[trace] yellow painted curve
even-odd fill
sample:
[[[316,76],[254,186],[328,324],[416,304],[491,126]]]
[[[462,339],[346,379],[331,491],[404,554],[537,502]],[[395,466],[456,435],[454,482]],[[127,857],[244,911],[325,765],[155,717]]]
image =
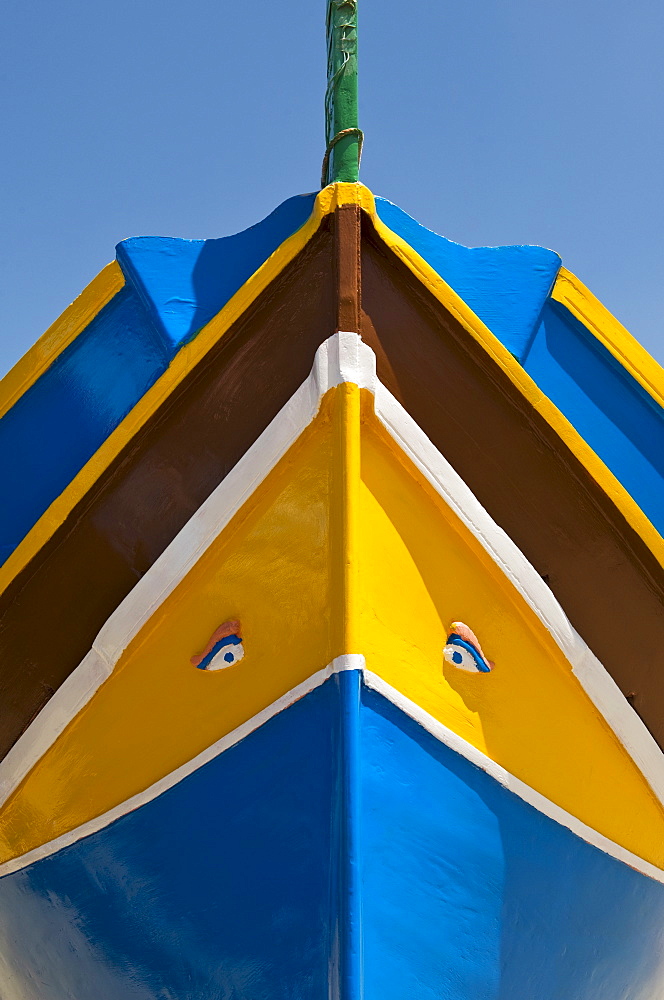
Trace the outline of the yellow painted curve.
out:
[[[373,415],[373,395],[350,384],[328,391],[318,416],[126,649],[110,678],[35,767],[0,814],[0,861],[19,856],[103,813],[172,772],[340,654],[364,653],[369,669],[518,778],[600,833],[660,868],[664,868],[664,812],[640,771],[574,677],[571,667],[534,612],[472,534],[442,500]],[[222,621],[239,617],[246,653],[240,664],[218,673],[199,672],[188,663]],[[466,674],[442,663],[448,623],[460,619],[472,628],[496,669],[490,674]]]

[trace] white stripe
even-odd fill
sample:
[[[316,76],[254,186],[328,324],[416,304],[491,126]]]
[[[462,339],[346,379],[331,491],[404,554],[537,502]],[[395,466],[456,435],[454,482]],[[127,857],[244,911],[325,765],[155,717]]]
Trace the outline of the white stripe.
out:
[[[664,871],[637,856],[585,824],[543,796],[474,747],[375,674],[366,670],[363,655],[351,654],[339,657],[191,760],[143,791],[103,814],[54,840],[0,866],[0,877],[8,875],[49,856],[105,828],[115,821],[145,805],[239,742],[286,708],[320,686],[334,674],[347,670],[360,670],[365,684],[391,702],[441,742],[492,777],[502,786],[552,820],[567,828],[578,837],[610,856],[664,885]]]
[[[480,543],[546,627],[572,667],[573,674],[643,774],[659,801],[664,804],[664,771],[662,751],[606,670],[574,629],[550,589],[511,539],[493,520],[419,426],[376,377],[375,354],[354,332],[339,332],[318,348],[310,376],[127,596],[101,630],[87,656],[54,695],[0,764],[0,807],[111,673],[126,647],[183,578],[317,414],[322,396],[330,388],[348,381],[374,392],[376,414],[390,435]]]

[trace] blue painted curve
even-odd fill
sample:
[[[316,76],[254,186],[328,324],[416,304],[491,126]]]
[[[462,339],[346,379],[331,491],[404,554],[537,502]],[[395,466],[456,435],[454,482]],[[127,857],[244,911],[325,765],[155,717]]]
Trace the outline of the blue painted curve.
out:
[[[141,237],[127,239],[116,246],[117,258],[125,274],[132,278],[166,344],[175,351],[214,317],[232,296],[281,244],[289,236],[301,227],[312,214],[316,194],[293,196],[283,203],[261,222],[238,234],[218,239],[190,240],[175,238]]]
[[[315,195],[303,195],[287,200],[262,222],[237,235],[215,240],[187,240],[151,238],[129,239],[118,245],[117,256],[126,278],[125,286],[0,420],[0,462],[7,485],[0,500],[0,562],[4,562],[43,513],[167,367],[177,351],[205,325],[287,237],[301,227],[311,213]]]
[[[0,562],[6,559],[52,502],[66,487],[124,416],[166,368],[169,359],[163,343],[147,318],[145,310],[131,286],[125,286],[0,420],[0,447],[1,465],[7,486],[0,498]]]
[[[427,229],[391,202],[377,196],[376,207],[378,216],[389,228],[408,243],[457,293],[515,357],[520,358],[530,341],[537,326],[541,310],[552,288],[561,263],[559,255],[545,248],[533,246],[465,247]]]
[[[664,887],[611,858],[537,812],[437,740],[378,694],[358,685],[358,673],[333,678],[156,799],[82,841],[0,880],[0,954],[17,996],[25,1000],[125,1000],[176,997],[180,1000],[316,1000],[329,995],[358,1000],[361,989],[368,1000],[646,1000],[664,976]],[[355,949],[349,968],[358,974],[339,978],[340,948]]]

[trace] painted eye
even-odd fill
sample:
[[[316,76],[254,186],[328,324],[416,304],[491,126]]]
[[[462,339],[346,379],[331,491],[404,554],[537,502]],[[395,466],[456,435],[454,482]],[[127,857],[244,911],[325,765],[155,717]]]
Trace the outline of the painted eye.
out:
[[[203,651],[191,658],[191,664],[201,670],[215,671],[235,665],[244,657],[244,649],[241,636],[241,628],[239,620],[230,620],[225,622],[214,632]]]
[[[240,661],[244,655],[244,648],[238,636],[230,636],[216,644],[211,652],[209,662],[204,666],[199,664],[199,669],[214,670],[223,669]]]
[[[443,657],[445,662],[459,669],[473,673],[485,673],[490,672],[494,664],[487,660],[474,633],[467,626],[460,622],[453,622],[448,632],[447,642],[443,651]]]
[[[445,661],[460,669],[471,672],[483,672],[477,663],[476,659],[465,649],[455,644],[449,644],[445,646],[443,653]]]

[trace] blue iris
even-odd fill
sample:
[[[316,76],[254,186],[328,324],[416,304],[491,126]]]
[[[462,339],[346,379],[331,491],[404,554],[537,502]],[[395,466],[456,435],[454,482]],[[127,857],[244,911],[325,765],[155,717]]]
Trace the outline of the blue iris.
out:
[[[461,664],[463,661],[463,657],[461,653],[455,650],[452,654],[452,658],[453,662],[457,664]]]
[[[234,661],[235,657],[233,653],[229,652],[224,655],[224,659],[226,663],[231,663]]]

